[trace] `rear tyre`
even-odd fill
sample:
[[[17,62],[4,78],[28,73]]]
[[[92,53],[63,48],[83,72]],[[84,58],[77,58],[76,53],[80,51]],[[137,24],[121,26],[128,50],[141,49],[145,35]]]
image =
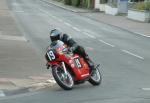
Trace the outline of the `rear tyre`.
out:
[[[62,68],[55,66],[53,67],[52,68],[52,73],[55,80],[59,86],[65,90],[71,90],[73,88],[74,84],[74,83],[73,79],[71,75],[67,70],[67,75],[65,74]]]
[[[92,85],[96,86],[101,84],[102,78],[99,68],[94,68],[96,69],[89,79],[89,81]]]

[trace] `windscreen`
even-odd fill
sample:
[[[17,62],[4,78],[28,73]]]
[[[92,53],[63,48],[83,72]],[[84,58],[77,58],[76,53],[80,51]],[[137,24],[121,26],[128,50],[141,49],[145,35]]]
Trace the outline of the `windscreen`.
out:
[[[65,44],[61,41],[59,40],[52,42],[50,46],[52,47],[50,48],[56,49],[61,47]]]

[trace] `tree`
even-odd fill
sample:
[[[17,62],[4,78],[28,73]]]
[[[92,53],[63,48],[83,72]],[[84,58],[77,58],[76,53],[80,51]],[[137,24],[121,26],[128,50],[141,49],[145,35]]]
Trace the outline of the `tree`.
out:
[[[69,5],[71,5],[71,0],[64,0],[64,4]]]
[[[82,0],[82,7],[89,8],[93,8],[94,2],[94,0]]]
[[[72,5],[78,7],[80,4],[80,0],[72,0]]]

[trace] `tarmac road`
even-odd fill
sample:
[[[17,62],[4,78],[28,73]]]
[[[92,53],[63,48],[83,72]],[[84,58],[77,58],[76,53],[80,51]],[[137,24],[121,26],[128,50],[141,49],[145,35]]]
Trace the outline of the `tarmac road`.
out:
[[[25,102],[34,103],[45,103],[49,102],[58,103],[58,102],[65,103],[123,103],[150,103],[150,80],[149,82],[150,74],[150,57],[149,53],[150,49],[149,42],[149,38],[139,36],[119,29],[115,27],[109,26],[104,24],[79,15],[75,13],[68,11],[42,1],[43,0],[8,0],[9,6],[18,22],[20,29],[24,32],[25,36],[31,43],[40,53],[41,55],[45,53],[45,49],[49,43],[49,30],[53,28],[58,28],[72,36],[79,44],[83,45],[91,57],[96,63],[100,63],[103,76],[102,86],[94,87],[88,83],[81,85],[77,86],[71,91],[65,91],[60,88],[56,86],[52,88],[48,88],[37,92],[26,94],[18,96],[9,97],[1,99],[0,103],[27,103]]]

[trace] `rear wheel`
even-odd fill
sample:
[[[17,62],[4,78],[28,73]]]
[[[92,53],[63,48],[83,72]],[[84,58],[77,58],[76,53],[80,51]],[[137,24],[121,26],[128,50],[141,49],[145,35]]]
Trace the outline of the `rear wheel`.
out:
[[[92,73],[91,78],[90,76],[89,81],[91,84],[97,86],[95,85],[100,85],[102,80],[102,78],[99,68],[97,68],[99,67],[95,68],[94,73]]]
[[[52,73],[54,78],[60,87],[61,87],[66,90],[71,90],[73,88],[74,82],[72,77],[70,73],[67,71],[67,74],[65,74],[62,68],[55,66],[53,67],[52,68]]]

